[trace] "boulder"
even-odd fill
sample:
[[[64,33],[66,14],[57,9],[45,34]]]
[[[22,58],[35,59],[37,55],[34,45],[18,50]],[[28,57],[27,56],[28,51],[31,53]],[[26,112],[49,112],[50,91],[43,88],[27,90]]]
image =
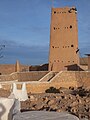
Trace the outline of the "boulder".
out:
[[[69,114],[65,112],[57,113],[59,112],[53,112],[39,111],[29,111],[31,112],[26,112],[20,113],[14,116],[14,120],[79,120],[76,116]]]

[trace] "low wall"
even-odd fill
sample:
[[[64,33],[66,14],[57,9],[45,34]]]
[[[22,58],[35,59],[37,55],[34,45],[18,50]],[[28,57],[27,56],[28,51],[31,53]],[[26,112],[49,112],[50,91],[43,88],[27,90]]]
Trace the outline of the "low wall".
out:
[[[50,88],[51,87],[59,88],[62,87],[68,88],[72,86],[75,87],[79,87],[83,85],[84,87],[89,88],[90,88],[90,71],[82,71],[78,72],[74,71],[73,72],[71,71],[64,71],[59,73],[54,77],[53,77],[51,81],[47,82],[42,82],[36,81],[26,82],[27,92],[30,93],[28,92],[35,93],[44,93],[46,89]],[[8,82],[4,84],[4,82],[2,85],[4,89],[10,90],[11,88],[11,86],[12,82]],[[18,86],[17,84],[18,88],[21,88],[21,84],[24,82],[17,82]],[[37,72],[36,71],[38,77],[38,74],[41,74]]]
[[[71,82],[73,83],[67,82],[52,83],[48,82],[50,83],[35,83],[27,84],[27,90],[29,94],[29,92],[34,93],[45,93],[45,90],[49,89],[50,87],[54,87],[58,89],[61,87],[64,87],[69,88],[71,86],[77,87],[77,82],[75,81]]]
[[[27,84],[27,88],[28,92],[35,93],[41,93],[45,92],[45,90],[51,87],[54,87],[58,89],[58,88],[63,87],[68,88],[72,86],[76,88],[77,87],[83,86],[87,88],[90,88],[90,71],[64,71],[59,73],[54,77],[52,78],[50,82],[43,82],[45,81],[36,83],[34,82]]]
[[[58,83],[61,82],[67,82],[67,81],[72,83],[72,81],[77,81],[78,83],[78,87],[79,85],[88,86],[89,88],[90,84],[90,71],[62,71],[64,72],[60,72],[53,78],[52,78],[51,82],[55,82],[53,83],[58,82]]]
[[[37,81],[47,74],[49,72],[47,71],[34,71],[32,72],[15,72],[8,75],[0,75],[0,81],[11,81],[18,80],[19,82],[28,81]]]
[[[19,72],[18,75],[18,81],[21,82],[26,81],[24,82],[29,81],[37,81],[43,77],[49,72],[47,71],[34,71],[30,72]]]
[[[9,74],[13,72],[15,72],[15,64],[0,64],[0,73],[1,75],[5,74]]]
[[[0,64],[0,74],[3,75],[10,74],[14,72],[15,72],[15,64]],[[20,71],[23,71],[21,72],[25,71],[29,71],[29,66],[20,64]]]
[[[51,88],[49,87],[54,87],[59,89],[60,87],[64,87],[68,88],[71,86],[69,85],[76,87],[77,87],[77,83],[78,82],[74,81],[71,83],[67,81],[68,82],[63,83],[65,82],[54,83],[46,82],[32,82],[26,83],[27,92],[30,93],[45,93],[45,90]],[[5,90],[11,91],[11,87],[12,83],[3,83],[2,86]],[[20,83],[17,82],[17,88],[21,89],[22,83],[18,82]]]
[[[0,82],[7,81],[11,81],[18,80],[18,74],[16,72],[6,75],[0,75]]]

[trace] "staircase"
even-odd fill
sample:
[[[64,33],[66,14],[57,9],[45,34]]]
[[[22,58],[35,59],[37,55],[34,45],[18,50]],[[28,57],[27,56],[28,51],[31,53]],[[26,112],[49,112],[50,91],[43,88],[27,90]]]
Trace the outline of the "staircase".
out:
[[[57,72],[54,72],[52,71],[50,72],[44,76],[44,77],[39,80],[39,82],[50,82],[51,79],[56,76]]]

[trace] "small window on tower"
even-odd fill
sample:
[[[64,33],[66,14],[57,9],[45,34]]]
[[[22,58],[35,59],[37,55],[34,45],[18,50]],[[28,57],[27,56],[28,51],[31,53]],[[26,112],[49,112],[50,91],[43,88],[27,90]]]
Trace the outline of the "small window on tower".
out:
[[[70,25],[70,30],[72,27],[72,25]]]
[[[51,47],[54,48],[54,46]]]
[[[74,45],[71,45],[71,47],[74,47]]]
[[[54,14],[56,14],[56,11],[54,11]]]
[[[55,31],[55,26],[54,29]]]

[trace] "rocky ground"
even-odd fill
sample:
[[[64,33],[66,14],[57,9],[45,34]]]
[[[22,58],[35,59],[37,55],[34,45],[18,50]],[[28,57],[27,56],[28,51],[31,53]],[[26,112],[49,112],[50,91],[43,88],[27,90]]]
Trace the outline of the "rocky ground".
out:
[[[52,111],[61,112],[65,112],[65,111],[77,116],[78,117],[81,119],[81,118],[85,118],[90,119],[90,93],[89,89],[87,92],[86,90],[82,88],[78,88],[77,90],[62,89],[61,88],[60,93],[53,93],[37,94],[29,94],[29,99],[27,101],[23,102],[21,102],[22,111],[26,110],[34,111],[38,110],[36,111]]]
[[[22,112],[27,111],[47,111],[64,112],[69,112],[71,114],[75,115],[81,119],[81,118],[85,118],[90,119],[90,90],[86,90],[83,88],[82,87],[77,89],[71,88],[69,89],[61,88],[58,90],[52,87],[53,88],[51,88],[46,91],[48,93],[37,94],[33,94],[29,93],[28,96],[28,100],[24,101],[26,102],[21,102],[21,110]],[[6,97],[10,95],[10,92],[6,91],[7,90],[0,89],[0,96]]]

